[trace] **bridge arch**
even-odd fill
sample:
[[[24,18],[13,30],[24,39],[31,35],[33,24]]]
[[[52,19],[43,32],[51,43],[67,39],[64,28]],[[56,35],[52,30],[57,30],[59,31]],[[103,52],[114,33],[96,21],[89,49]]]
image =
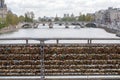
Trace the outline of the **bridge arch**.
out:
[[[92,27],[96,28],[98,26],[94,23],[88,23],[84,26],[88,27]]]
[[[24,28],[32,28],[32,25],[28,23],[23,24],[21,27]]]

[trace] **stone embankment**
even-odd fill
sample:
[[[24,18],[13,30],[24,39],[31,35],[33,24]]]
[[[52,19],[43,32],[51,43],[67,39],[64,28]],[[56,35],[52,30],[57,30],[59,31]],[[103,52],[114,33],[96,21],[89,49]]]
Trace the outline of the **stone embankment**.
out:
[[[117,30],[105,27],[99,27],[101,28],[107,31],[107,32],[116,34]]]
[[[16,31],[21,28],[20,27],[21,24],[19,24],[14,26],[11,25],[7,27],[0,29],[0,34],[7,33],[11,32]]]
[[[118,32],[117,31],[116,36],[120,37],[120,32]]]
[[[120,30],[116,28],[117,29],[111,28],[110,28],[106,25],[102,26],[104,25],[99,25],[98,28],[101,28],[110,33],[112,33],[116,34],[116,36],[120,37]]]

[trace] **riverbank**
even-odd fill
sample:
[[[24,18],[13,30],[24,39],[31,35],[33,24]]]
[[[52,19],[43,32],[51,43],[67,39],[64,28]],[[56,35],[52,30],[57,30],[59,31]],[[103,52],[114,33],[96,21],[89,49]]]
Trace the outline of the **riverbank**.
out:
[[[120,37],[120,30],[116,29],[109,28],[106,26],[100,26],[97,28],[101,28],[105,30],[106,32],[116,34],[116,36]]]
[[[117,34],[115,33],[119,30],[112,29],[105,27],[99,27],[110,33],[112,33]]]
[[[18,30],[17,28],[13,26],[11,26],[3,28],[0,30],[0,34],[12,32]]]
[[[14,26],[11,25],[7,27],[5,27],[1,29],[0,30],[0,34],[2,34],[11,32],[18,31],[16,30],[20,29],[19,24]]]

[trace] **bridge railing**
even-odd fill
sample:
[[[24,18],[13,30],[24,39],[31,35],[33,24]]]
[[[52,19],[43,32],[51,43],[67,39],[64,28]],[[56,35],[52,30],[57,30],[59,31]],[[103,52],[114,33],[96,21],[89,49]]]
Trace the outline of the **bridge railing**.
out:
[[[98,44],[102,43],[109,44],[107,43],[112,44],[120,44],[120,38],[0,38],[0,45],[2,41],[2,44],[6,44],[11,43],[11,44],[18,43],[15,41],[19,41],[17,42],[21,41],[19,42],[23,41],[22,44],[24,41],[24,44],[34,43],[35,40],[36,41],[38,42],[38,45],[40,43],[49,44],[47,43],[61,44],[67,44],[65,43],[72,44],[81,44],[79,43],[83,44],[81,43],[88,44],[100,43]],[[33,41],[33,42],[29,42],[29,41]],[[10,42],[13,41],[12,43]],[[53,42],[50,42],[51,41]]]
[[[74,44],[72,45],[77,44],[73,42],[72,41],[78,41],[78,40],[81,41],[85,41],[83,44],[87,44],[89,46],[90,44],[90,46],[94,44],[95,43],[99,44],[100,42],[98,41],[107,41],[106,45],[107,43],[108,45],[109,41],[114,41],[118,44],[120,44],[120,38],[0,38],[0,42],[3,41],[10,41],[8,42],[13,41],[22,41],[20,40],[25,41],[26,46],[27,45],[31,43],[28,42],[32,40],[39,41],[40,46],[39,50],[40,48],[40,53],[39,53],[41,57],[40,58],[40,62],[39,60],[40,64],[40,67],[41,65],[40,70],[40,77],[30,77],[36,79],[41,78],[41,80],[45,80],[46,76],[45,75],[44,69],[45,71],[45,63],[44,65],[45,61],[45,57],[43,56],[45,56],[44,45],[50,44],[45,42],[52,40],[56,42],[54,43],[55,45],[62,44],[63,44],[64,47],[65,45],[66,44]],[[106,76],[106,75],[101,77],[97,75],[99,77],[94,76],[96,77],[88,75],[87,76],[83,76],[82,80],[83,79],[97,79],[95,78],[100,79],[105,79],[103,78],[108,79],[118,79],[120,78],[119,75],[115,75],[111,76],[111,75]],[[21,78],[27,79],[28,77],[31,78],[28,76],[26,77],[20,77]],[[81,45],[82,43],[80,42],[78,42],[76,43]],[[70,43],[66,43],[68,41],[71,41],[71,42]],[[18,78],[17,76],[16,80],[18,79],[19,80],[19,77]],[[65,41],[65,44],[64,42],[60,42],[63,41]],[[12,44],[16,44],[14,43],[9,43]],[[6,43],[4,42],[4,44],[8,44]],[[113,44],[112,42],[109,44]],[[118,61],[120,60],[116,60],[116,62]],[[15,77],[12,78],[15,79]],[[1,79],[4,80],[4,78]],[[99,42],[94,42],[97,41]],[[91,55],[90,53],[89,55]],[[80,77],[79,78],[80,80]]]

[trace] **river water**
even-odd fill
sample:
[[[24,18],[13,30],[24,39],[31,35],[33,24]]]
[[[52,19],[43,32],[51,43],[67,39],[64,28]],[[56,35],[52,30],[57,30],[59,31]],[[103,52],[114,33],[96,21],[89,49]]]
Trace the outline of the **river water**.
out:
[[[4,34],[0,34],[0,38],[27,38],[25,37],[30,38],[118,38],[115,34],[109,33],[104,30],[105,29],[95,28],[79,28],[75,29],[75,26],[70,26],[70,28],[66,29],[65,30],[65,26],[62,26],[54,25],[54,28],[53,29],[49,29],[49,28],[50,27],[46,26],[39,25],[39,26],[38,28],[34,28],[20,29],[17,31],[9,33]],[[5,41],[0,41],[3,42]],[[69,41],[64,41],[67,42]],[[52,40],[51,42],[53,42]],[[63,40],[62,42],[64,42]],[[76,42],[75,40],[74,42]],[[115,40],[114,42],[116,42]]]

